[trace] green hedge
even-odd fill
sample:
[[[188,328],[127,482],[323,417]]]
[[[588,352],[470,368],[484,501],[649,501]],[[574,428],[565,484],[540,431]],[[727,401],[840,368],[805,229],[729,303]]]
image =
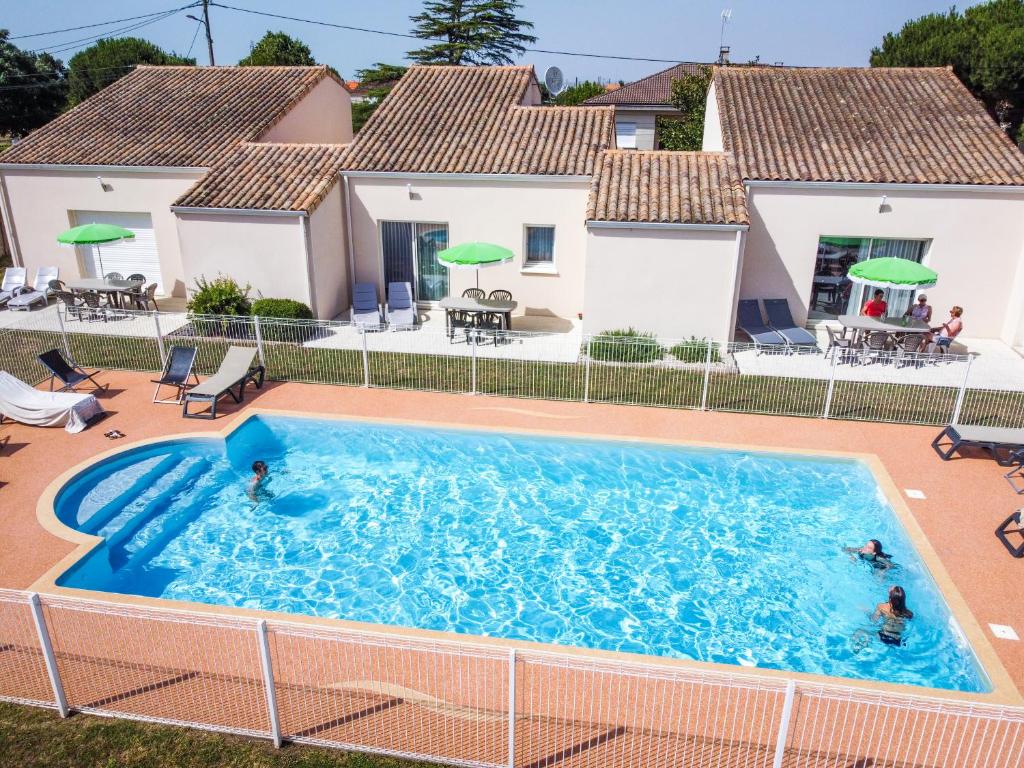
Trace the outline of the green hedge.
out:
[[[620,362],[652,362],[662,359],[664,351],[653,335],[629,328],[624,330],[614,330],[605,332],[592,338],[584,351],[594,360]]]
[[[260,298],[252,304],[251,314],[262,317],[289,319],[313,319],[313,313],[309,306],[301,302],[291,299],[267,298]]]

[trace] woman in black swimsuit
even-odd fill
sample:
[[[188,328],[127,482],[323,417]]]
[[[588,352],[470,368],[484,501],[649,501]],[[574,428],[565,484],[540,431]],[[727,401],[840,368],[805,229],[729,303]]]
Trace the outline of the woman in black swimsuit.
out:
[[[872,621],[884,620],[878,632],[879,639],[885,644],[895,646],[902,646],[904,643],[902,635],[906,628],[907,621],[913,618],[913,612],[906,607],[906,594],[901,586],[893,586],[889,591],[887,602],[878,604],[872,617]]]

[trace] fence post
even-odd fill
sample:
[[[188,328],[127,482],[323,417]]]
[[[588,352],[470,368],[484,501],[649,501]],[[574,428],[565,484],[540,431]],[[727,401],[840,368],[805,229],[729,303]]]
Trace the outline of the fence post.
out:
[[[789,680],[786,687],[785,696],[777,738],[776,748],[774,753],[773,768],[782,768],[785,751],[795,695],[795,681]]]
[[[364,372],[364,382],[363,386],[369,388],[370,386],[370,373],[368,357],[367,338],[367,332],[365,327],[360,326],[360,332],[362,340],[362,356]]]
[[[964,375],[957,396],[951,421],[950,423],[954,425],[958,424],[959,419],[965,397],[969,376],[974,355],[970,353],[967,358]]]
[[[834,391],[835,379],[838,360],[838,347],[833,352],[832,366],[830,372],[829,380],[822,415],[822,419],[829,419],[831,407]]]
[[[166,353],[159,321],[159,313],[155,311],[152,315],[155,329],[155,336],[158,348],[158,352],[161,360],[161,366],[166,365]]]
[[[253,318],[254,330],[257,346],[257,352],[260,364],[262,366],[266,367],[264,352],[260,318],[258,315],[254,315]]]
[[[590,370],[591,372],[591,337],[588,335],[586,343],[585,368],[584,375],[584,381],[583,402],[589,402]]]
[[[706,410],[709,391],[709,387],[711,370],[711,364],[713,344],[713,340],[709,338],[708,340],[705,364],[705,371],[702,392],[700,410]]]
[[[59,305],[57,308],[57,315],[65,353],[66,357],[70,360],[74,359],[71,353],[68,337],[66,332],[62,309]]]
[[[515,768],[515,755],[516,747],[515,732],[516,710],[516,664],[517,660],[515,648],[510,648],[509,653],[508,696],[508,768]]]
[[[266,621],[261,618],[257,624],[257,632],[259,643],[259,649],[264,681],[266,700],[267,705],[272,739],[275,747],[280,747],[282,743],[276,698],[276,694],[270,652]]]
[[[477,349],[481,338],[478,335],[474,340],[471,351],[471,394],[477,394]]]
[[[44,658],[46,668],[53,692],[56,705],[61,717],[67,717],[69,712],[68,706],[48,631],[46,625],[38,593],[30,593],[30,604],[34,621]]]

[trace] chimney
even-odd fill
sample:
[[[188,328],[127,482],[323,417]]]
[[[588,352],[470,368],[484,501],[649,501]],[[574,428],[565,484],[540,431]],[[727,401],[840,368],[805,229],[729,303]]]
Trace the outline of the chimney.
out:
[[[729,65],[729,59],[730,47],[725,45],[721,45],[717,63],[721,65]]]

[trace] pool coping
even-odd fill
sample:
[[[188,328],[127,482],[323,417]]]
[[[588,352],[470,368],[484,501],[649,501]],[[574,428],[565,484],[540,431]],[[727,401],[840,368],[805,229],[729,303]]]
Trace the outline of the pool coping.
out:
[[[578,658],[635,663],[718,673],[750,675],[808,683],[989,704],[1022,705],[1024,698],[942,563],[879,456],[871,453],[775,447],[754,444],[696,441],[680,439],[583,433],[553,429],[470,425],[392,418],[295,411],[252,407],[229,421],[221,430],[183,433],[144,439],[102,452],[64,471],[45,488],[37,503],[36,518],[44,530],[77,546],[30,585],[29,590],[47,594],[138,606],[279,621],[410,638],[426,639],[566,654]],[[304,615],[64,587],[57,584],[57,579],[104,542],[104,538],[76,530],[58,520],[55,503],[58,494],[71,480],[100,462],[151,445],[192,440],[224,440],[251,419],[269,415],[294,418],[358,422],[475,432],[493,432],[592,441],[633,443],[854,460],[862,462],[872,474],[934,582],[992,686],[991,692],[979,693],[730,664],[663,657],[520,640]]]

